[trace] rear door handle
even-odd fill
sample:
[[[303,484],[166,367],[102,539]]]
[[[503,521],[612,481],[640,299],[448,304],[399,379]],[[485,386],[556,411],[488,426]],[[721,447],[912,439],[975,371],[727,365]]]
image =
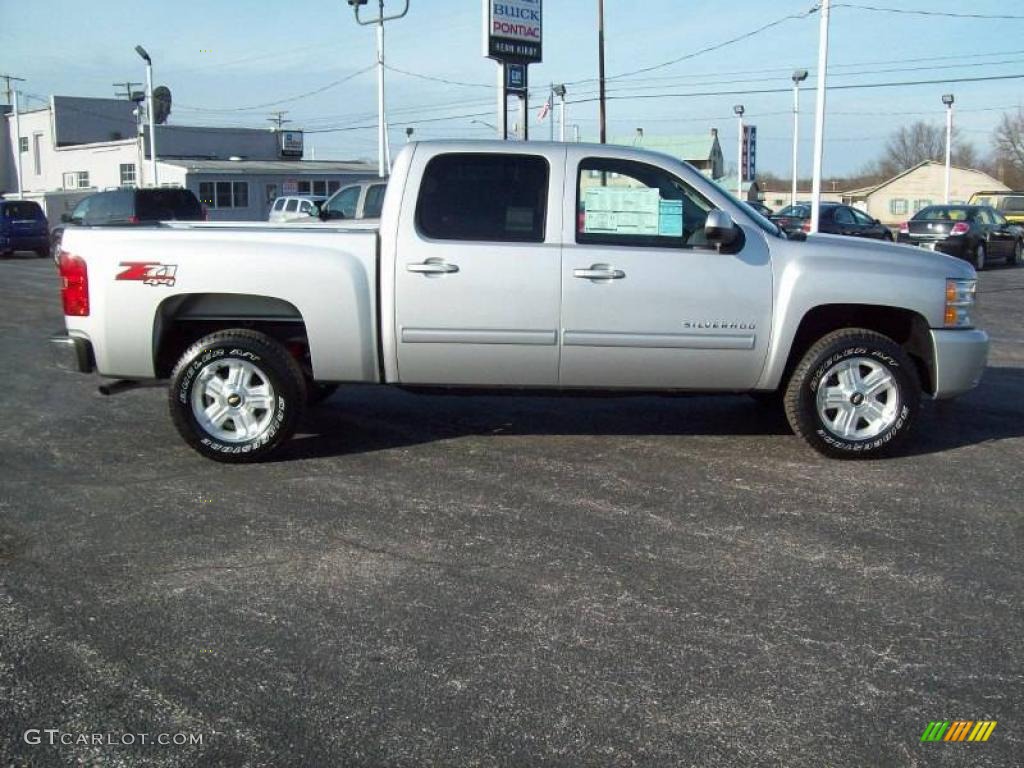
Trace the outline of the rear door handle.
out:
[[[430,274],[444,274],[455,273],[459,271],[459,266],[439,261],[427,261],[422,263],[411,263],[406,266],[407,271],[415,273]]]
[[[625,277],[625,272],[617,269],[602,265],[594,265],[590,268],[586,269],[575,269],[573,272],[574,277],[578,278],[596,280],[604,280],[621,279]]]

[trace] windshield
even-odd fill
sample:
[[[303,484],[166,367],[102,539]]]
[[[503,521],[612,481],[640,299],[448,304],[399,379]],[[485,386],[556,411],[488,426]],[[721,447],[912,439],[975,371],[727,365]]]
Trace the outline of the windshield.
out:
[[[914,216],[912,220],[964,221],[968,219],[970,215],[970,209],[963,207],[932,206],[923,209]]]
[[[784,208],[775,215],[793,218],[810,218],[810,207],[806,205],[801,205],[791,205]]]

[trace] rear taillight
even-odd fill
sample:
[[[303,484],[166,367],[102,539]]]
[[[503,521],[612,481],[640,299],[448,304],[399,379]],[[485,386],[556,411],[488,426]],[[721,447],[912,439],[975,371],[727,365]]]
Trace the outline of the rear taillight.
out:
[[[59,259],[59,273],[61,280],[61,296],[65,316],[88,316],[90,311],[89,303],[87,264],[79,257],[65,251],[61,251]]]
[[[811,230],[811,224],[810,220],[807,220],[802,223],[801,228],[802,232],[809,233]]]
[[[909,234],[909,222],[904,222],[900,224],[899,231],[900,234]]]
[[[969,232],[970,228],[969,224],[965,222],[956,222],[953,226],[950,232],[950,235],[954,236],[967,234]]]
[[[129,216],[128,219],[128,223],[131,224],[136,225],[140,223],[140,220],[138,216]]]
[[[201,221],[209,221],[209,210],[206,205],[202,205],[202,216]]]

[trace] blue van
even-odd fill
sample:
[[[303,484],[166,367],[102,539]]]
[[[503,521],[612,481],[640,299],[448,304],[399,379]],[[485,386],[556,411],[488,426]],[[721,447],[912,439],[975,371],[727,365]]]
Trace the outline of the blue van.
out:
[[[49,231],[47,219],[41,207],[33,201],[0,199],[0,255],[7,255],[19,250],[34,251],[40,258],[49,255]]]

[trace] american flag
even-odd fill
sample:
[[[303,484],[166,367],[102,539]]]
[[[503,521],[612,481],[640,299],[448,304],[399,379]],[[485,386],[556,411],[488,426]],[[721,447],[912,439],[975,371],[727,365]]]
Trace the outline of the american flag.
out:
[[[538,114],[538,121],[543,122],[547,116],[550,111],[551,107],[551,98],[549,97],[540,110]]]

